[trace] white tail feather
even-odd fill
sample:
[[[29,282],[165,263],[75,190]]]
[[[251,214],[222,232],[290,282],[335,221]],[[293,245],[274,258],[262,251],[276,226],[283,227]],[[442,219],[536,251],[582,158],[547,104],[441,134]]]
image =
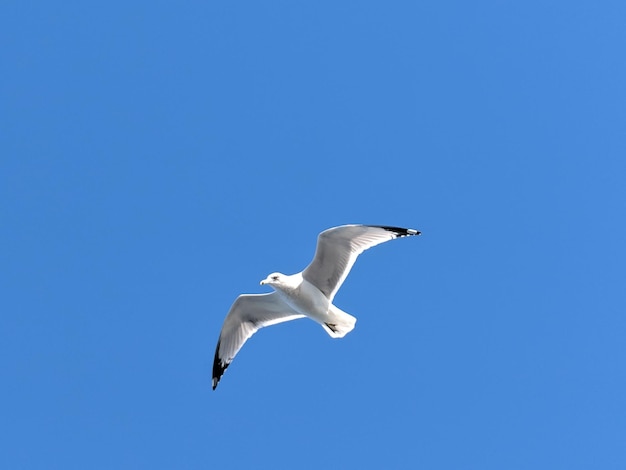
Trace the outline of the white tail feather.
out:
[[[323,327],[330,336],[334,338],[341,338],[354,329],[357,319],[353,316],[341,310],[333,305],[331,305],[329,309],[327,320],[323,323],[321,323]]]

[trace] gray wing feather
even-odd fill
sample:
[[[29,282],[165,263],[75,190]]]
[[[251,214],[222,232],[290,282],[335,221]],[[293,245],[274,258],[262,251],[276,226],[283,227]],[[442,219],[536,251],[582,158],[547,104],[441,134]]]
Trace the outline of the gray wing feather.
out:
[[[303,271],[303,277],[319,289],[332,301],[351,269],[357,258],[363,251],[382,243],[399,237],[417,235],[421,234],[418,230],[395,227],[360,225],[344,225],[326,230],[319,234],[314,258],[307,268]]]
[[[266,294],[248,294],[240,295],[233,304],[223,323],[215,353],[213,368],[212,388],[215,389],[222,375],[244,344],[255,332],[264,327],[304,317],[282,301],[276,292]]]

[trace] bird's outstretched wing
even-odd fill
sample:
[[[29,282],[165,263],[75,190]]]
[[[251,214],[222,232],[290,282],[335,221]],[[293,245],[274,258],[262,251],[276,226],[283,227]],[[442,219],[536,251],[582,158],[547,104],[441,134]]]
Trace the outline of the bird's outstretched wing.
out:
[[[247,294],[241,295],[236,299],[224,321],[215,352],[212,380],[212,388],[215,389],[224,372],[247,340],[260,328],[304,317],[281,300],[277,293],[273,292],[268,294]]]
[[[385,226],[355,225],[345,225],[328,229],[319,234],[315,256],[310,264],[303,272],[303,277],[323,292],[331,301],[344,281],[357,258],[363,251],[382,243],[400,237],[419,235],[419,231],[413,229]]]

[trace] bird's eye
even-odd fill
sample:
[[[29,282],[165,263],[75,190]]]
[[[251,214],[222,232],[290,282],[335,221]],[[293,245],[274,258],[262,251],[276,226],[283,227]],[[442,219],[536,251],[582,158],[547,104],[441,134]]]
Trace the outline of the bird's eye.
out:
[[[276,276],[272,276],[271,278],[273,281],[277,281],[278,280],[278,276],[274,275]]]

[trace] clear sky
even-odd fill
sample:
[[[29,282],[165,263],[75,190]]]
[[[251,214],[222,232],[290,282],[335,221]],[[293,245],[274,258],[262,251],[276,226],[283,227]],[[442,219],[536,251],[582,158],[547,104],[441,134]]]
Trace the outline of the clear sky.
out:
[[[0,5],[0,415],[1,469],[364,469],[626,469],[626,2],[622,1],[314,1],[7,1]],[[345,223],[387,224],[420,229],[422,236],[394,241],[363,253],[334,302],[359,319],[355,331],[334,341],[315,322],[300,320],[261,330],[244,347],[213,393],[210,370],[221,323],[237,294],[268,292],[258,282],[271,272],[297,273],[310,262],[319,231]]]

